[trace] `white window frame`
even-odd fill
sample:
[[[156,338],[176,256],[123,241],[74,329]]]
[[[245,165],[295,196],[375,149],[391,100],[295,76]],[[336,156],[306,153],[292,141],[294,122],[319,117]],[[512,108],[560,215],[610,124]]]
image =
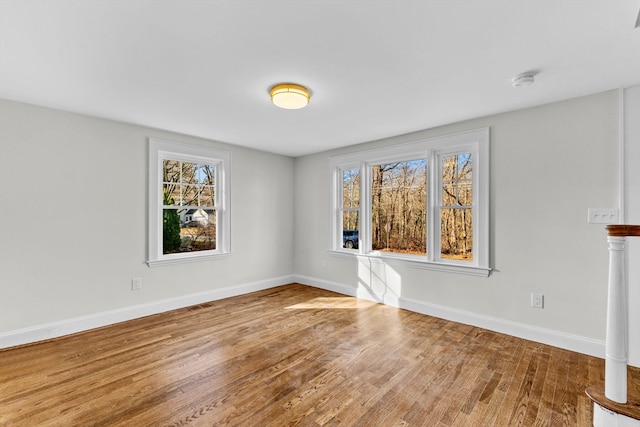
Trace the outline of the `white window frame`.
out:
[[[365,258],[369,261],[373,258],[392,264],[398,264],[421,268],[487,277],[491,270],[489,263],[489,187],[489,155],[490,131],[488,127],[479,129],[382,148],[363,151],[331,157],[329,162],[332,180],[331,191],[331,243],[330,254],[339,256]],[[423,256],[376,251],[372,251],[371,232],[371,167],[377,164],[420,159],[427,158],[427,254]],[[470,152],[473,157],[472,183],[473,187],[473,259],[469,261],[447,259],[441,257],[440,244],[440,220],[438,203],[442,189],[441,156]],[[360,226],[359,233],[360,243],[357,249],[347,249],[342,247],[342,170],[360,168]]]
[[[231,252],[230,235],[230,172],[231,154],[226,151],[174,142],[155,138],[149,138],[149,164],[148,251],[148,266],[153,267],[165,265],[214,259],[229,256]],[[174,160],[215,165],[215,197],[217,226],[216,231],[216,249],[210,250],[163,254],[163,230],[162,226],[163,204],[162,189],[163,185],[162,166],[164,160]]]

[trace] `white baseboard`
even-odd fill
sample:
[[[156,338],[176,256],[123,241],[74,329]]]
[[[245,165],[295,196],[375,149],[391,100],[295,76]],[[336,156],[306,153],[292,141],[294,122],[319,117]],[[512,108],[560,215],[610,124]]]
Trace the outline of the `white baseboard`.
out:
[[[429,303],[409,298],[402,297],[396,298],[378,297],[367,290],[306,276],[295,275],[294,280],[299,283],[304,284],[347,295],[365,299],[448,320],[474,326],[501,333],[600,358],[605,358],[605,341],[597,340],[554,330],[547,329],[457,309]]]
[[[7,332],[0,334],[0,348],[4,348],[33,343],[150,315],[266,289],[295,282],[404,309],[498,332],[601,358],[605,358],[605,342],[562,332],[509,321],[493,317],[437,305],[407,298],[379,298],[366,290],[330,281],[299,275],[289,275],[276,278],[153,302],[94,314]]]
[[[5,348],[37,342],[92,329],[163,312],[253,292],[291,283],[295,280],[293,275],[289,275],[251,283],[213,290],[129,307],[74,318],[3,333],[0,334],[0,348]]]

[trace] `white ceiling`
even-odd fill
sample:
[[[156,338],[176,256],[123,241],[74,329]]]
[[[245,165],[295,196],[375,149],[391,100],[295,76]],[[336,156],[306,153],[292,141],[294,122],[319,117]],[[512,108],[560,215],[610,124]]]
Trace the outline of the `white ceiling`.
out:
[[[297,156],[487,115],[640,84],[640,29],[634,29],[640,6],[640,0],[537,0],[352,1],[348,0],[234,1],[0,1],[0,97],[208,138],[215,140],[293,156]],[[313,92],[310,105],[302,110],[282,110],[269,103],[269,87],[282,81],[306,85]],[[538,71],[535,85],[525,88],[512,88],[511,78],[526,71]]]

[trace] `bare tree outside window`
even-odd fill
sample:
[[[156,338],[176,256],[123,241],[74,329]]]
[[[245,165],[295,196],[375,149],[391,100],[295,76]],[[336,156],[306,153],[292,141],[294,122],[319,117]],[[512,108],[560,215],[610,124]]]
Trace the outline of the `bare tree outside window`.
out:
[[[449,135],[332,156],[329,163],[333,184],[331,194],[331,213],[332,250],[346,257],[358,256],[358,260],[379,260],[382,264],[388,261],[402,265],[412,265],[427,269],[486,277],[490,274],[489,243],[489,176],[490,128],[482,128]]]
[[[442,199],[440,204],[441,214],[441,258],[469,261],[473,260],[473,214],[472,210],[473,198],[473,183],[472,179],[473,165],[471,153],[460,153],[460,154],[441,156],[442,186]]]
[[[372,188],[371,192],[372,202],[372,249],[376,250],[421,255],[426,255],[427,219],[426,211],[427,183],[427,159],[417,159],[406,161],[373,165],[371,170]]]

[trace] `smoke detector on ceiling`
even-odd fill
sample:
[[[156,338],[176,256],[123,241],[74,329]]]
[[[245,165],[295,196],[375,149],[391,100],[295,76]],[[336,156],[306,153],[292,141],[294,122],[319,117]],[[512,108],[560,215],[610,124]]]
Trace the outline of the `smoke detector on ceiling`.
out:
[[[535,73],[534,73],[528,72],[530,73],[524,73],[515,77],[512,79],[512,83],[513,87],[524,87],[529,86],[533,84],[535,80]]]

